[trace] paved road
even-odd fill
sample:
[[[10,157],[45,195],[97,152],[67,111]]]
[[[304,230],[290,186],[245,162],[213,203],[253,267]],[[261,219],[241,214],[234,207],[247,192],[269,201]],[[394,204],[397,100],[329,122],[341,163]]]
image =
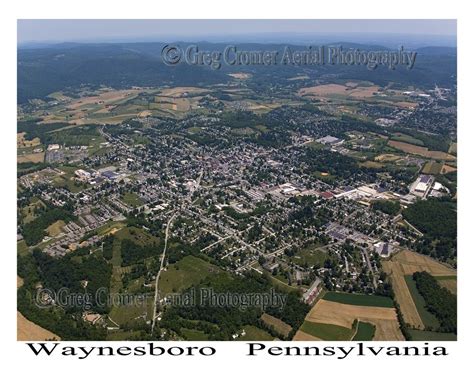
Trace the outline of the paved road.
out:
[[[169,238],[169,233],[173,220],[177,216],[178,212],[177,212],[172,215],[168,221],[166,228],[165,235],[165,242],[163,251],[161,259],[160,268],[156,276],[155,281],[155,286],[154,303],[152,323],[152,334],[156,323],[157,316],[156,312],[158,307],[159,299],[159,281],[160,275],[164,267],[165,258],[166,254],[168,238]],[[190,201],[194,192],[199,188],[200,184],[203,174],[203,170],[201,170],[200,174],[197,181],[196,187],[189,193],[188,197],[188,201]]]
[[[154,303],[152,323],[152,332],[153,332],[156,322],[156,311],[158,306],[159,296],[159,290],[158,286],[159,280],[160,275],[164,267],[165,258],[167,247],[167,243],[169,235],[169,230],[173,220],[176,215],[176,213],[172,215],[167,224],[165,235],[165,242],[161,260],[160,268],[156,276],[155,283],[155,288]]]

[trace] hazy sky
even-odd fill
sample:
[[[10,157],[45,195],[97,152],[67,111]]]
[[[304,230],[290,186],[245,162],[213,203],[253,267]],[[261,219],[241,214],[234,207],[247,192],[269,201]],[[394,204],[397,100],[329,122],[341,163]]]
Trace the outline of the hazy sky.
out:
[[[115,41],[151,40],[162,41],[172,38],[191,39],[211,37],[215,40],[241,36],[281,34],[296,35],[341,35],[354,33],[378,35],[382,34],[423,35],[436,35],[441,37],[456,36],[456,20],[450,20],[18,20],[18,42],[55,42],[94,41],[98,42]]]

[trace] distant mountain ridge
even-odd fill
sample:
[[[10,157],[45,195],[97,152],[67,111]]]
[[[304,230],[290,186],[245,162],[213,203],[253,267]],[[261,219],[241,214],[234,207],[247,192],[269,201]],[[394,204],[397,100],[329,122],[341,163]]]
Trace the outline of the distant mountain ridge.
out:
[[[185,86],[209,85],[228,82],[230,78],[227,73],[241,71],[254,73],[254,80],[260,80],[262,85],[275,84],[304,70],[312,78],[317,78],[323,75],[333,75],[345,79],[369,80],[384,86],[390,82],[405,84],[410,83],[417,86],[452,85],[456,75],[456,49],[447,47],[426,47],[417,49],[418,56],[415,68],[410,71],[400,68],[392,71],[382,67],[370,72],[366,67],[336,66],[232,66],[223,65],[221,70],[217,70],[206,67],[181,64],[171,67],[164,64],[161,60],[161,53],[164,43],[156,42],[142,43],[99,43],[95,44],[63,43],[41,48],[18,48],[18,102],[23,103],[34,98],[44,98],[50,93],[83,84],[97,86],[104,85],[120,88],[135,86],[160,86],[164,85]],[[275,50],[282,51],[286,45],[295,50],[305,50],[307,46],[280,44],[236,43],[239,50]],[[342,42],[326,44],[324,46],[341,46],[346,50],[353,48],[361,50],[393,50],[381,46]],[[188,42],[179,42],[175,44],[185,47],[195,43],[202,50],[222,51],[230,43]]]

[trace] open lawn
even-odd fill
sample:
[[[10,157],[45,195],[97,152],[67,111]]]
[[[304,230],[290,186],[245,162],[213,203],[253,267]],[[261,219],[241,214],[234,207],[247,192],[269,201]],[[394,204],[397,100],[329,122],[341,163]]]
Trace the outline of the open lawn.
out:
[[[152,313],[153,299],[154,298],[150,297],[143,301],[144,302],[139,301],[135,304],[125,305],[113,305],[111,310],[109,316],[114,322],[120,325],[124,325],[126,323],[143,317],[150,320]]]
[[[187,256],[175,263],[170,265],[160,276],[159,285],[160,292],[162,297],[168,294],[179,292],[199,283],[203,279],[210,275],[221,272],[221,269],[199,258],[192,256]]]
[[[134,193],[126,192],[121,198],[122,201],[127,204],[133,207],[137,207],[143,205],[143,201]]]
[[[34,220],[36,217],[36,212],[41,209],[46,207],[46,205],[39,199],[35,197],[34,196],[31,200],[30,204],[26,206],[21,209],[22,216],[24,217],[23,222],[27,223]]]
[[[31,140],[26,140],[25,137],[26,132],[20,132],[22,133],[17,133],[17,147],[18,149],[30,147],[34,147],[40,145],[40,139],[37,137],[36,137]]]
[[[44,161],[45,152],[39,152],[37,153],[22,154],[17,156],[17,163],[29,163],[27,162],[36,163],[40,163]]]
[[[55,237],[56,236],[62,232],[62,228],[66,225],[64,221],[63,220],[59,220],[49,226],[46,230],[51,237]]]
[[[208,335],[202,331],[194,329],[181,328],[181,334],[189,341],[207,341],[208,339]]]
[[[274,337],[264,330],[263,330],[252,325],[245,325],[243,328],[245,332],[245,336],[241,336],[235,340],[242,341],[270,341],[274,340]]]
[[[28,247],[25,241],[24,240],[20,240],[22,241],[17,242],[17,253],[20,255],[25,255],[29,253]]]
[[[299,251],[295,256],[291,257],[292,262],[302,266],[306,265],[310,267],[317,265],[321,267],[323,266],[325,261],[328,257],[327,253],[324,249],[317,245],[311,245],[304,248]]]

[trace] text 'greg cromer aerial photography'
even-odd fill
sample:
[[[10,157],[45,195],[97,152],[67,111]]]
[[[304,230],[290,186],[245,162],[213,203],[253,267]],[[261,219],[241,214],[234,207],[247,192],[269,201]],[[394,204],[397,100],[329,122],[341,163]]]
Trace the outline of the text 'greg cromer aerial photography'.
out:
[[[172,20],[29,20],[18,20],[17,189],[17,297],[18,341],[453,341],[457,339],[457,83],[456,20]]]

